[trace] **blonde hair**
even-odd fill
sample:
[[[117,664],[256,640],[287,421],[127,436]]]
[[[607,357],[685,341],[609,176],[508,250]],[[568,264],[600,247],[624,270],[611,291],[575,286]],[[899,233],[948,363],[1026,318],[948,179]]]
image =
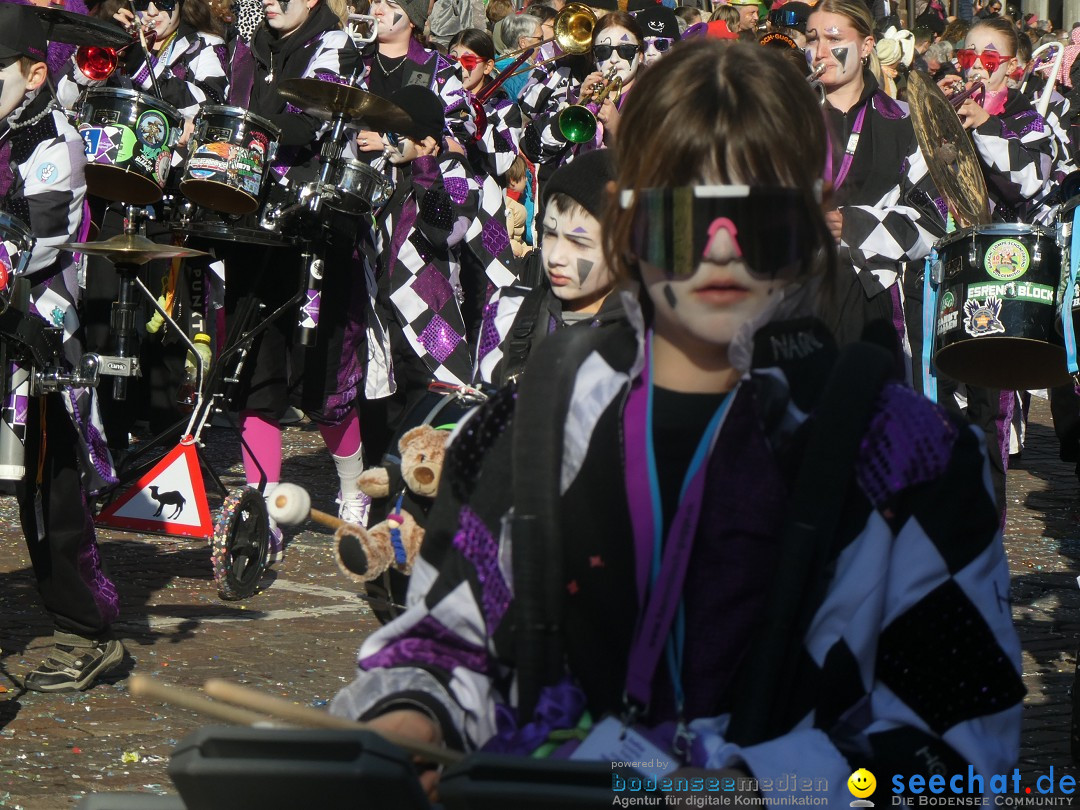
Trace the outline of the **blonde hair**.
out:
[[[328,7],[338,18],[342,26],[346,26],[349,10],[346,0],[324,0]]]

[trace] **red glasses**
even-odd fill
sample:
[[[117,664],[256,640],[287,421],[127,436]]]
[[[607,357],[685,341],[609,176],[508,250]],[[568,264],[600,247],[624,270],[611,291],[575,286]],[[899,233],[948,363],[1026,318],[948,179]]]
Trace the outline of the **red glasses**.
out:
[[[994,51],[984,51],[979,55],[972,49],[959,49],[956,53],[957,60],[960,67],[963,71],[969,71],[974,65],[977,58],[980,61],[985,69],[992,75],[1002,63],[1012,58],[1011,54],[1007,56]]]
[[[468,53],[463,53],[459,56],[449,55],[450,60],[460,63],[465,70],[470,72],[485,61],[476,54]]]

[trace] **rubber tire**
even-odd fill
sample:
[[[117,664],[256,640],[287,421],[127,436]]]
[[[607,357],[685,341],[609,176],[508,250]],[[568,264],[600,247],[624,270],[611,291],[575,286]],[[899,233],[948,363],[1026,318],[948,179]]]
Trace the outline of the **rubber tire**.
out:
[[[230,494],[223,504],[215,523],[211,554],[213,571],[220,597],[229,601],[247,598],[255,593],[267,565],[270,538],[269,521],[265,499],[257,489],[246,487]]]

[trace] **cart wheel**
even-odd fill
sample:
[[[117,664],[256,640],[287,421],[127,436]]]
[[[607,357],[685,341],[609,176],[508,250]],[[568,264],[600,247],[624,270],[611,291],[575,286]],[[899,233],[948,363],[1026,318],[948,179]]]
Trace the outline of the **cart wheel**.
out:
[[[215,524],[212,546],[212,566],[221,599],[232,600],[247,598],[255,592],[267,562],[269,547],[269,523],[265,500],[258,490],[249,487],[234,491],[224,502]]]

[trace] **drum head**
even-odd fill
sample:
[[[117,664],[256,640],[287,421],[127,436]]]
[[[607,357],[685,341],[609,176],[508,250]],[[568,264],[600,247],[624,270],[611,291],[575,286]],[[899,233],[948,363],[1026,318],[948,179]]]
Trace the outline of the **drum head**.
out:
[[[256,212],[259,207],[259,200],[247,193],[225,183],[212,180],[185,179],[180,184],[180,190],[192,203],[219,212],[235,215],[244,215]]]
[[[118,166],[88,163],[85,168],[85,175],[88,193],[109,201],[117,201],[135,205],[149,205],[159,202],[163,195],[162,189],[152,180],[131,170]]]
[[[1067,371],[1064,347],[1038,340],[1003,336],[990,336],[954,343],[937,351],[934,360],[935,367],[944,375],[969,385],[992,389],[1011,390],[1035,390],[1069,384],[1072,380]]]

